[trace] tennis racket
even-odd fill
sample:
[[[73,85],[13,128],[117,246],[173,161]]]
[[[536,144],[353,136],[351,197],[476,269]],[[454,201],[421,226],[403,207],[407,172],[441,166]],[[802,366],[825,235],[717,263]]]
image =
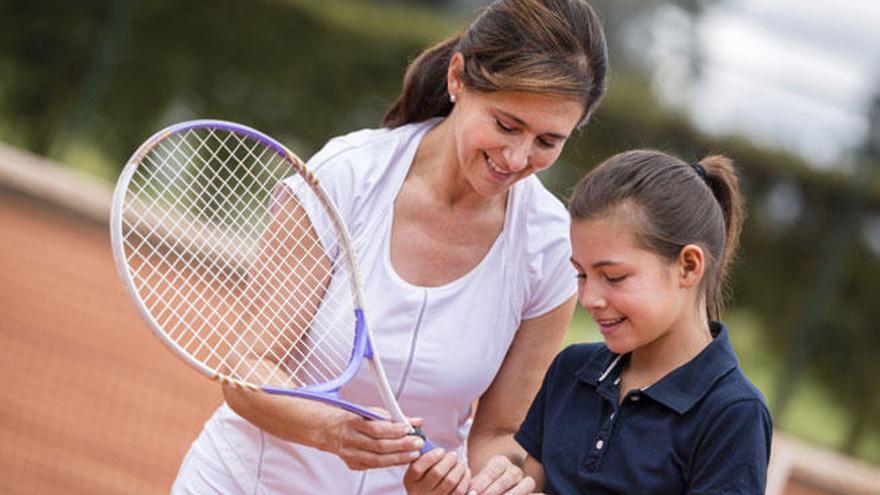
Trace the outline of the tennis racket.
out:
[[[398,405],[374,347],[364,308],[360,274],[348,231],[328,195],[302,160],[277,141],[249,127],[217,120],[199,120],[176,124],[155,134],[139,147],[120,174],[115,190],[111,213],[111,239],[114,258],[124,286],[156,337],[193,368],[214,380],[257,391],[309,399],[336,406],[368,418],[406,423],[417,435]],[[365,360],[370,363],[378,395],[391,418],[340,398],[338,391],[356,375]],[[427,440],[423,453],[434,447]]]

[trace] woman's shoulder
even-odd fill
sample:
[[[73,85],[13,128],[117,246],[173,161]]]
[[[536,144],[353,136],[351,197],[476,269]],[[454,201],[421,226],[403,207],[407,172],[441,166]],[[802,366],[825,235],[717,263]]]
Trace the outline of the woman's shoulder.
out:
[[[412,144],[412,139],[419,135],[419,131],[424,129],[424,123],[400,126],[396,128],[371,128],[358,130],[332,138],[309,160],[309,165],[312,170],[319,174],[327,167],[341,166],[345,164],[364,170],[371,170],[370,164],[379,163],[390,163],[396,155],[398,156]]]
[[[539,220],[550,218],[562,221],[567,225],[569,221],[569,216],[563,201],[559,198],[545,186],[537,176],[533,175],[523,180],[519,185],[519,193],[523,199],[522,203],[524,212],[526,213],[530,223],[538,223]]]
[[[515,192],[515,214],[524,245],[531,255],[541,252],[551,246],[559,246],[565,250],[568,244],[570,218],[566,208],[560,199],[544,186],[537,177],[531,176],[520,182]]]

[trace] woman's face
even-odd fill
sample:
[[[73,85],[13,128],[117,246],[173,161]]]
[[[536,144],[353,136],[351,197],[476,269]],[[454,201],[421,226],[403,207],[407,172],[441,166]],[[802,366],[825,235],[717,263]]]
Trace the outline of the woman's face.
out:
[[[681,326],[693,303],[691,294],[681,283],[679,266],[642,247],[629,225],[613,216],[574,221],[571,227],[572,262],[578,273],[578,300],[597,324],[609,349],[616,353],[625,353],[648,346]]]
[[[584,108],[581,102],[563,97],[538,93],[498,91],[489,93],[466,89],[461,86],[456,88],[450,83],[450,92],[457,99],[452,115],[458,163],[463,176],[475,191],[484,196],[493,196],[506,192],[512,184],[538,171],[548,168],[559,156],[566,141],[582,116]]]

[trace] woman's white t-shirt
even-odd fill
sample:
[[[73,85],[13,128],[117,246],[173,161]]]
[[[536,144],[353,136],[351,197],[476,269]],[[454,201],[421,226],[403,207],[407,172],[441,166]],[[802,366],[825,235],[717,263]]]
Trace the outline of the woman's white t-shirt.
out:
[[[436,444],[464,455],[473,403],[490,386],[522,321],[543,315],[568,299],[576,291],[575,274],[569,263],[568,216],[563,206],[533,175],[514,184],[508,197],[504,228],[482,260],[471,271],[453,282],[437,287],[412,286],[395,272],[390,260],[393,205],[423,136],[439,119],[388,129],[362,130],[332,140],[308,162],[349,227],[362,272],[367,317],[384,369],[406,416],[425,418],[424,431]],[[174,493],[216,489],[224,493],[269,493],[378,494],[403,493],[403,467],[358,472],[349,470],[337,456],[279,439],[254,427],[224,404],[213,415],[186,457],[174,486]],[[342,397],[359,404],[380,406],[369,369],[366,365],[341,392]]]

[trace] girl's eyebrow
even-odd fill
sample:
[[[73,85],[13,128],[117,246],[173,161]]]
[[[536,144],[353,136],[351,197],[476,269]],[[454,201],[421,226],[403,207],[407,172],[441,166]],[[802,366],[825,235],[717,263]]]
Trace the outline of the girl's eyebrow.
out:
[[[522,120],[516,116],[500,109],[494,109],[500,114],[512,120],[520,126],[524,127],[528,127],[527,123]],[[563,140],[567,140],[569,136],[564,134],[556,133],[544,133],[544,135],[557,139]]]
[[[609,260],[600,260],[592,265],[593,268],[602,268],[600,267],[619,265],[623,263],[619,261]],[[577,267],[581,269],[581,265],[572,257],[570,257],[570,262]]]
[[[607,266],[619,265],[623,263],[619,261],[609,260],[602,260],[597,262],[592,265],[593,268],[599,268]]]

